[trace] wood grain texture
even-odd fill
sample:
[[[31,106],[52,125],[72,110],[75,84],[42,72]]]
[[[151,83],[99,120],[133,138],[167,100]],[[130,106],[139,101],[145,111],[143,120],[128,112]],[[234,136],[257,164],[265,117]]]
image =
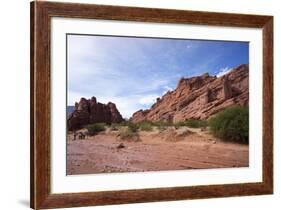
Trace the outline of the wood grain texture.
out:
[[[30,46],[30,94],[31,92],[30,99],[30,119],[31,123],[30,128],[30,175],[30,204],[31,208],[34,208],[35,204],[34,206],[35,198],[34,200],[35,194],[34,186],[35,180],[35,166],[34,161],[35,157],[34,148],[35,144],[34,131],[34,125],[35,125],[33,121],[34,119],[34,69],[35,71],[34,64],[35,60],[34,45],[34,27],[33,29],[34,21],[34,7],[32,2],[30,10]]]
[[[263,181],[269,189],[273,192],[273,117],[273,113],[274,115],[273,108],[273,16],[271,20],[267,21],[263,28]]]
[[[175,200],[209,198],[235,196],[269,194],[273,193],[273,16],[267,16],[206,12],[127,7],[107,6],[84,4],[75,4],[37,1],[31,3],[31,116],[31,171],[31,194],[30,192],[31,208],[38,209],[100,205],[162,201]],[[51,94],[50,79],[50,21],[52,17],[59,17],[132,21],[184,24],[245,27],[259,28],[263,28],[263,181],[259,183],[233,184],[221,185],[198,186],[131,190],[99,192],[89,192],[58,194],[51,194],[50,187],[50,124],[51,115],[50,98]]]

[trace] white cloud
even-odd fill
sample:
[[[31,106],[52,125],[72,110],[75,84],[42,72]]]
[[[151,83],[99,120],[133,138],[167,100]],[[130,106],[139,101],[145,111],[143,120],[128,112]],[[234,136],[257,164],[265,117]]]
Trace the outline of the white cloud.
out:
[[[215,76],[220,77],[226,74],[231,71],[231,68],[227,67],[222,68],[220,69],[218,74]]]
[[[143,105],[150,106],[154,103],[156,102],[156,98],[160,96],[156,95],[152,94],[154,95],[150,95],[140,96],[139,101],[138,99],[139,104]]]
[[[168,86],[164,86],[164,90],[162,94],[163,95],[167,93],[168,91],[172,91],[174,89],[172,87]]]
[[[147,96],[139,95],[134,95],[117,97],[113,97],[109,98],[105,97],[97,97],[97,100],[102,103],[107,103],[110,101],[116,104],[117,108],[123,117],[124,118],[129,118],[137,111],[141,109],[147,109],[151,107],[151,106],[155,101],[158,96],[153,94],[149,95],[145,95]]]
[[[170,40],[154,39],[139,39],[96,36],[68,36],[68,70],[67,74],[68,88],[68,105],[74,105],[75,101],[79,101],[81,97],[90,98],[94,95],[100,103],[106,103],[111,102],[115,103],[122,116],[127,118],[131,117],[133,113],[140,109],[148,109],[155,102],[157,97],[160,97],[170,90],[174,89],[180,77],[187,76],[199,75],[209,70],[215,64],[221,57],[220,53],[203,56],[195,51],[200,50],[201,42],[196,41],[180,40],[176,42]],[[231,70],[227,67],[221,69],[217,76],[221,76]],[[194,59],[194,55],[199,56],[200,59]],[[225,64],[218,62],[222,65]]]
[[[146,109],[150,108],[153,103],[155,102],[157,97],[160,97],[156,94],[150,94],[148,95],[138,95],[120,96],[116,97],[100,95],[94,95],[97,99],[97,101],[106,104],[109,102],[112,102],[116,104],[117,108],[123,117],[124,118],[129,118],[137,111],[141,109]],[[69,91],[68,94],[68,105],[74,105],[75,102],[79,102],[81,97],[87,98],[88,99],[92,97],[91,95],[86,95],[82,93]]]
[[[170,91],[174,89],[173,88],[169,86],[165,85],[167,86],[164,86],[164,88],[166,91]]]
[[[109,101],[114,102],[118,110],[121,114],[123,118],[125,118],[129,119],[133,114],[134,113],[140,109],[141,109],[144,107],[136,102],[136,98],[133,96],[127,96],[129,97],[124,97],[108,98],[104,98],[100,97],[99,99],[97,96],[97,100],[102,103],[108,103]]]
[[[67,93],[67,104],[68,106],[72,106],[76,103],[74,102],[79,102],[81,98],[82,97],[87,98],[91,98],[92,96],[86,94],[86,95],[79,92],[69,91]]]

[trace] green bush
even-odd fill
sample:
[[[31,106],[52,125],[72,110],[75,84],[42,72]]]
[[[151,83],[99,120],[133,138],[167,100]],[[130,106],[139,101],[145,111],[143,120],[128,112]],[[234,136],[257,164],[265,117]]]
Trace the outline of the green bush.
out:
[[[91,124],[86,126],[86,128],[88,131],[88,135],[92,136],[98,134],[100,132],[105,130],[106,128],[105,126],[107,125],[104,123],[94,123],[96,124]]]
[[[136,131],[132,131],[129,127],[122,127],[119,132],[118,137],[122,140],[132,141],[135,142],[140,141],[140,139],[139,135]]]
[[[129,126],[127,125],[131,124],[131,122],[127,120],[125,120],[119,123],[120,126]]]
[[[175,124],[176,127],[181,126],[185,126],[193,128],[197,128],[206,127],[208,126],[208,122],[207,121],[201,120],[190,119],[188,120],[184,120],[186,121],[179,122]]]
[[[125,139],[134,137],[136,134],[136,132],[134,132],[127,128],[122,128],[120,131],[119,137],[120,135],[121,139]]]
[[[171,122],[158,121],[156,122],[151,123],[158,128],[158,130],[162,131],[166,130],[169,126],[173,126],[173,123]]]
[[[164,131],[169,127],[167,126],[159,126],[157,127],[159,131]]]
[[[138,125],[130,122],[128,125],[128,130],[135,133],[136,132],[138,131],[139,127]]]
[[[144,121],[138,124],[138,125],[140,129],[140,130],[145,131],[152,131],[153,129],[153,123],[149,121]]]
[[[158,122],[153,122],[153,125],[159,127],[164,127],[173,126],[173,123],[171,122],[157,121]]]
[[[117,123],[112,123],[110,126],[110,130],[113,131],[118,131],[120,127],[121,126]]]
[[[209,124],[210,128],[214,135],[225,140],[226,141],[233,141],[241,143],[248,143],[249,133],[249,112],[248,107],[234,106],[232,107],[226,108],[226,109],[210,119]]]
[[[131,122],[132,121],[126,120],[122,121],[121,123],[113,125],[115,126],[113,127],[120,127],[117,129],[120,129],[122,127],[126,127],[132,132],[137,132],[139,128],[139,125]]]
[[[174,124],[174,128],[177,130],[178,129],[183,125],[178,124]]]

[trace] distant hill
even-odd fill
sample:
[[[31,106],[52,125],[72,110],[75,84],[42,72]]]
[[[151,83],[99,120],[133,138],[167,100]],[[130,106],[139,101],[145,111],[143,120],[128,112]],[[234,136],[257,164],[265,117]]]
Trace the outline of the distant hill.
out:
[[[179,122],[188,119],[206,119],[229,106],[235,105],[248,106],[249,95],[248,82],[248,65],[240,65],[221,77],[211,76],[207,73],[203,74],[203,75],[190,78],[183,78],[179,81],[176,89],[168,92],[160,98],[157,98],[157,102],[149,109],[136,111],[130,120],[135,123],[147,120],[150,121],[164,121]]]
[[[76,106],[67,106],[67,116],[68,116],[74,111],[75,107]]]
[[[67,122],[68,130],[75,130],[80,128],[85,125],[89,124],[98,123],[119,123],[124,120],[122,116],[119,112],[115,104],[111,102],[106,103],[108,104],[103,104],[97,101],[97,100],[94,96],[90,99],[81,98],[79,103],[75,103],[77,104],[77,108],[73,107],[73,112],[69,113],[67,118]]]

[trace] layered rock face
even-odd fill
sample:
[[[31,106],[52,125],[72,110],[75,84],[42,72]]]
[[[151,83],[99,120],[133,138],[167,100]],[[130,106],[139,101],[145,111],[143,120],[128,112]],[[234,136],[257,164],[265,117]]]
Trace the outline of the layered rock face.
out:
[[[157,101],[149,110],[140,110],[134,113],[130,120],[135,123],[140,122],[145,120],[154,121],[178,122],[188,119],[206,119],[229,106],[236,105],[247,106],[249,98],[248,79],[249,72],[248,65],[240,65],[221,77],[211,76],[207,73],[200,76],[189,78],[181,78],[175,90],[168,92],[159,99]]]
[[[67,124],[68,130],[75,130],[80,128],[84,125],[95,123],[118,123],[122,121],[123,119],[116,106],[114,103],[110,102],[108,104],[104,104],[97,102],[96,98],[94,96],[90,99],[81,98],[80,102],[79,103],[75,103],[75,110],[71,113],[67,119]]]

